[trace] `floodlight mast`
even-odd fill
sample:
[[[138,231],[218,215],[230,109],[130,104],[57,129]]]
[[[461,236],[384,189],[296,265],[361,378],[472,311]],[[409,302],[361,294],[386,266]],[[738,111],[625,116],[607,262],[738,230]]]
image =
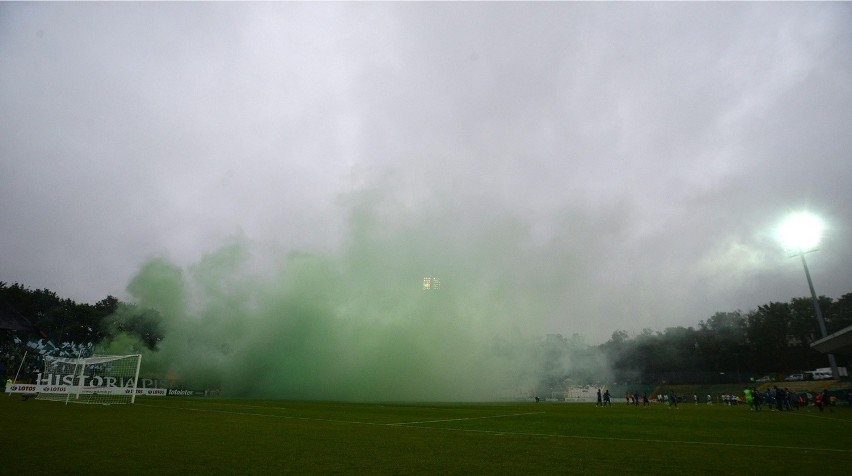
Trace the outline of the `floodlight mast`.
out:
[[[827,331],[817,296],[805,257],[805,253],[816,251],[821,225],[816,217],[806,214],[798,214],[790,218],[782,228],[782,232],[786,235],[781,237],[786,241],[785,246],[789,257],[798,255],[801,259],[811,295],[822,339],[827,336]],[[831,368],[833,379],[839,379],[838,367],[833,353],[827,353],[828,359]],[[801,228],[814,228],[809,230]]]
[[[819,306],[815,290],[805,258],[805,253],[798,253],[801,259],[811,295],[814,303],[815,312],[817,317],[821,334],[821,337],[826,337],[827,332],[820,306]]]

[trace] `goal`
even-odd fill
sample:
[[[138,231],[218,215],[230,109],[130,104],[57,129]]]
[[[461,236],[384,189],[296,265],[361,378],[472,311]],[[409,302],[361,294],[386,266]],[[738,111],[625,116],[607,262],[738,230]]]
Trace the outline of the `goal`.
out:
[[[37,399],[90,404],[123,404],[134,403],[138,385],[138,379],[141,363],[141,354],[130,355],[95,355],[83,358],[44,357],[44,372],[37,375],[36,386]]]

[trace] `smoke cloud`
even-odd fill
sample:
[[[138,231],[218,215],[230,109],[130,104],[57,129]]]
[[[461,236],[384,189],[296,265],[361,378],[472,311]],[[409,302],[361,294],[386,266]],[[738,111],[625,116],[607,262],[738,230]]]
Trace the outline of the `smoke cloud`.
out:
[[[546,246],[536,245],[530,229],[522,221],[500,213],[483,214],[467,228],[459,211],[437,201],[421,208],[404,205],[390,190],[355,193],[340,202],[348,213],[348,238],[335,250],[271,253],[244,237],[237,237],[184,269],[162,257],[148,261],[128,285],[128,292],[142,308],[154,308],[162,314],[165,337],[157,351],[145,354],[143,371],[150,375],[179,380],[193,386],[219,387],[229,395],[250,397],[355,400],[486,400],[524,395],[545,378],[562,378],[577,370],[605,375],[604,360],[578,361],[588,348],[577,335],[573,340],[573,355],[543,355],[541,325],[557,310],[554,298],[564,285],[558,263],[571,261],[571,256],[553,256]],[[442,286],[436,290],[423,290],[424,276],[439,276]],[[554,265],[542,271],[542,254],[548,254]]]
[[[809,293],[800,267],[778,244],[772,232],[789,211],[810,210],[828,224],[819,251],[808,257],[818,293],[839,298],[852,282],[850,124],[852,117],[852,5],[845,3],[582,3],[576,2],[296,3],[0,3],[0,200],[9,206],[0,207],[0,280],[53,290],[81,302],[96,302],[108,295],[157,309],[166,338],[144,362],[151,372],[223,387],[234,394],[324,398],[480,399],[545,378],[584,373],[597,380],[606,370],[591,354],[546,356],[548,335],[565,335],[571,348],[584,349],[580,335],[599,345],[615,332],[694,325],[720,311],[743,310]],[[134,335],[156,328],[149,313],[115,316]],[[438,292],[422,291],[423,276],[438,276],[443,284]]]

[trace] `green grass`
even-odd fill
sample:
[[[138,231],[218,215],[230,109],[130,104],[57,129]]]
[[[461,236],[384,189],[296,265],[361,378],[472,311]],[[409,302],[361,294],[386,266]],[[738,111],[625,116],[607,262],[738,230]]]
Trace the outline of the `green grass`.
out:
[[[852,466],[852,409],[839,408],[821,413],[814,409],[795,412],[751,412],[745,407],[682,404],[676,411],[661,405],[645,408],[618,404],[610,408],[597,408],[592,404],[536,403],[484,404],[367,404],[199,399],[174,397],[140,398],[135,405],[82,405],[28,400],[2,395],[0,399],[0,446],[3,450],[2,474],[42,472],[49,474],[278,474],[282,473],[509,474],[621,473],[674,474],[843,474]]]

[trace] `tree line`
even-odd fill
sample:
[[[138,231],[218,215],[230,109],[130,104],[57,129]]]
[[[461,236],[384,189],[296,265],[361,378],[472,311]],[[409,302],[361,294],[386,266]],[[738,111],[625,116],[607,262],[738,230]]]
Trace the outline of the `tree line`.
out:
[[[623,330],[616,330],[607,342],[600,346],[611,358],[618,378],[625,382],[631,380],[652,383],[691,383],[697,381],[741,382],[757,376],[767,375],[780,379],[785,374],[828,366],[825,355],[811,348],[810,344],[822,337],[812,298],[795,298],[788,302],[771,302],[746,313],[740,311],[716,313],[705,321],[700,321],[697,327],[670,327],[659,333],[646,328],[635,336]],[[836,300],[821,295],[818,299],[828,334],[838,331],[852,324],[852,293],[848,293]],[[838,354],[838,365],[845,366],[849,356]]]
[[[152,309],[144,309],[132,303],[125,303],[110,295],[94,304],[78,303],[68,298],[62,298],[48,289],[39,289],[33,290],[17,283],[10,285],[0,281],[0,300],[4,301],[3,311],[14,313],[33,324],[34,330],[29,336],[18,333],[17,337],[22,340],[45,338],[57,344],[65,342],[97,344],[106,340],[110,340],[123,333],[138,338],[141,345],[151,350],[156,350],[158,344],[165,336],[159,312]],[[8,346],[13,340],[12,332],[6,332],[1,341],[0,345]]]
[[[550,335],[537,342],[544,366],[553,368],[545,372],[561,379],[563,366],[553,364],[558,361],[604,353],[609,360],[615,382],[688,383],[692,381],[743,381],[756,375],[779,374],[827,366],[825,356],[811,348],[810,344],[821,337],[812,300],[808,298],[795,298],[788,302],[770,302],[750,311],[719,312],[694,327],[671,327],[661,331],[646,329],[632,335],[624,330],[616,330],[608,341],[596,346],[584,346],[580,337],[565,338],[560,335]],[[46,289],[30,289],[22,285],[0,282],[0,296],[7,310],[11,309],[30,321],[34,327],[54,343],[100,343],[124,334],[137,338],[141,346],[154,350],[165,336],[161,315],[155,310],[142,308],[110,296],[94,304],[77,303]],[[852,292],[836,300],[821,295],[819,299],[828,334],[852,325]],[[38,339],[39,335],[25,336],[5,330],[0,336],[0,349],[12,347],[15,335],[21,340]],[[838,355],[838,364],[846,367],[848,356]],[[587,381],[591,376],[577,374],[570,377]],[[578,367],[573,373],[582,372]]]

